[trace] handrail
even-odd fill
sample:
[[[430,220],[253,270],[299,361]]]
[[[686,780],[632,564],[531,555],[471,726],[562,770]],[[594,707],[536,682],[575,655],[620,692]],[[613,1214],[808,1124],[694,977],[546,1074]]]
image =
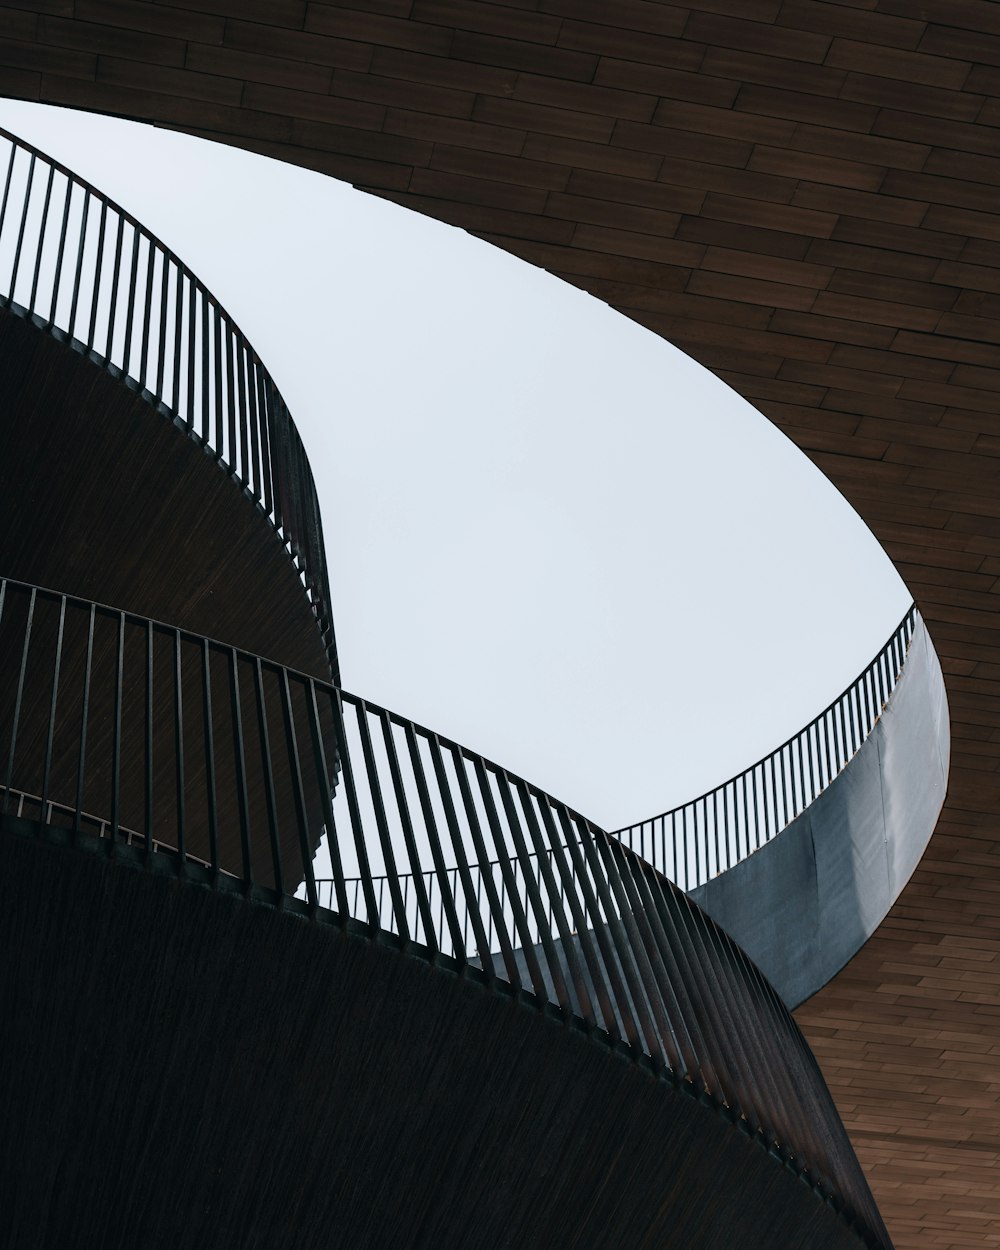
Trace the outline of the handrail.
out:
[[[686,891],[694,889],[743,860],[780,833],[824,791],[853,758],[880,718],[902,673],[918,615],[915,605],[911,606],[884,646],[846,690],[795,735],[750,767],[697,798],[661,814],[614,831],[613,835]]]
[[[9,680],[0,686],[0,818],[14,831],[68,841],[118,859],[299,912],[385,943],[556,1013],[703,1102],[729,1123],[719,1131],[740,1131],[772,1152],[836,1209],[871,1247],[887,1244],[879,1215],[818,1069],[790,1014],[742,951],[679,890],[624,845],[554,798],[465,747],[353,694],[238,649],[125,612],[17,582],[0,580],[0,650],[9,657]],[[311,851],[325,829],[334,870],[332,910],[321,907]],[[106,819],[103,839],[83,828],[87,814]],[[382,876],[392,905],[382,913],[373,883]],[[409,872],[415,910],[402,893],[403,871]],[[25,818],[24,795],[37,795],[38,809]],[[339,755],[339,781],[332,793],[333,755]],[[361,880],[354,898],[345,884],[352,873]],[[305,902],[289,897],[304,878]]]
[[[138,220],[76,174],[7,131],[0,128],[0,305],[26,318],[126,382],[202,446],[266,516],[290,556],[312,604],[335,679],[339,680],[319,504],[310,467],[299,434],[277,386],[236,323],[199,279]]]
[[[901,676],[919,614],[913,605],[880,651],[854,682],[802,730],[754,765],[693,801],[644,822],[611,833],[686,892],[711,879],[701,874],[711,861],[710,853],[718,838],[719,856],[724,868],[732,867],[772,838],[814,800],[846,766],[872,730]],[[388,915],[389,901],[384,877],[373,882],[381,916]],[[402,875],[401,889],[411,911],[415,906],[414,882]],[[321,898],[332,898],[333,879],[316,879]],[[361,879],[353,877],[345,882],[348,893],[357,894]],[[751,847],[747,820],[754,813],[754,843]],[[747,795],[745,807],[730,800],[735,792]],[[760,793],[770,765],[771,790]],[[686,868],[693,862],[700,872],[677,872],[679,863]],[[789,818],[775,822],[774,813],[783,816],[790,810]],[[672,825],[672,836],[666,836],[667,821]],[[536,876],[541,871],[536,863],[531,867]]]

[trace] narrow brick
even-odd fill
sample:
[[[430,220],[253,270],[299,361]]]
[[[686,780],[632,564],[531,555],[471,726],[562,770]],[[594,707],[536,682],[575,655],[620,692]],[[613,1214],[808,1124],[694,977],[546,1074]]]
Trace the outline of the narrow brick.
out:
[[[305,20],[307,5],[306,0],[211,0],[211,11],[214,16],[233,17],[254,21],[259,21],[278,27],[301,29]],[[199,7],[184,0],[157,0],[158,4],[165,8],[182,10]]]
[[[443,56],[450,55],[454,34],[446,27],[414,22],[407,19],[310,2],[305,22],[305,31],[358,43],[394,47]]]
[[[739,224],[723,219],[714,220],[701,216],[686,216],[678,228],[677,237],[697,242],[759,253],[765,256],[775,256],[790,259],[803,259],[811,243],[807,237],[759,226]]]
[[[585,53],[592,56],[651,65],[661,68],[695,70],[700,66],[704,50],[701,46],[687,39],[673,38],[599,24],[566,19],[563,23],[558,42],[560,47],[569,50],[575,55]],[[549,72],[558,77],[572,77],[553,68]],[[593,81],[592,74],[583,81]]]
[[[149,90],[193,100],[200,100],[237,108],[241,103],[242,84],[226,77],[165,66],[154,66],[101,55],[97,63],[97,77],[99,81],[140,90]]]
[[[565,220],[603,226],[666,237],[672,237],[680,220],[680,215],[648,208],[574,195],[550,193],[545,204],[545,213]]]
[[[528,135],[524,143],[524,155],[530,158],[613,174],[621,173],[628,177],[655,179],[663,163],[660,154],[629,150],[620,146],[588,143],[551,136],[537,135]]]
[[[968,61],[874,45],[867,43],[838,38],[833,41],[826,58],[826,64],[852,71],[953,90],[962,89],[970,68]]]
[[[676,181],[656,182],[576,168],[569,174],[568,189],[572,194],[650,208],[669,213],[689,213],[698,211],[704,199],[704,191],[677,185]]]
[[[458,30],[500,36],[510,39],[552,45],[556,42],[561,24],[557,18],[536,11],[499,4],[484,5],[473,0],[414,0],[409,15],[412,21],[446,26]]]
[[[518,79],[516,71],[458,61],[439,55],[428,55],[418,52],[379,45],[371,51],[370,65],[371,71],[384,77],[453,88],[459,90],[502,96],[512,95]],[[344,67],[365,70],[368,64],[356,67],[350,66]]]
[[[564,111],[569,110],[583,114],[593,114],[607,119],[620,118],[643,122],[651,120],[656,104],[655,96],[631,90],[618,90],[589,83],[579,83],[538,75],[519,73],[513,95],[515,99]]]
[[[734,107],[748,113],[783,119],[793,122],[805,122],[864,134],[871,130],[877,115],[876,108],[851,96],[833,101],[824,96],[750,84],[741,88]]]
[[[372,50],[368,45],[350,40],[327,37],[317,33],[281,30],[257,23],[228,19],[225,24],[224,41],[226,47],[254,54],[300,62],[322,67],[334,67],[365,71],[371,62]]]
[[[752,200],[744,200],[731,196],[712,193],[706,197],[703,215],[717,219],[774,230],[783,230],[791,233],[829,237],[837,223],[836,215],[814,210]]]
[[[653,116],[656,124],[713,136],[719,136],[751,144],[758,143],[779,145],[791,138],[794,128],[790,121],[764,115],[768,111],[750,108],[745,112],[739,111],[746,89],[741,89],[737,96],[734,109],[722,109],[670,100],[663,100]]]
[[[787,25],[796,29],[861,41],[891,48],[916,48],[925,29],[924,23],[916,18],[891,16],[862,7],[853,7],[827,3],[826,0],[785,0],[776,19],[779,25]]]
[[[919,199],[908,199],[887,194],[876,194],[840,187],[822,186],[807,182],[799,184],[792,198],[792,204],[819,209],[844,215],[888,222],[899,225],[916,226],[920,225],[927,213],[927,204]]]
[[[845,99],[865,105],[969,122],[977,120],[984,101],[983,96],[962,91],[948,90],[909,81],[899,80],[852,72],[848,76],[843,92]]]
[[[574,228],[573,241],[580,246],[663,263],[693,267],[698,264],[702,251],[699,246],[671,238],[661,238],[648,234],[581,223]]]
[[[917,308],[903,304],[828,291],[819,293],[814,306],[817,312],[850,320],[867,321],[894,327],[925,331],[935,329],[942,315],[935,309]]]
[[[254,83],[295,89],[301,91],[327,93],[331,82],[331,69],[327,66],[244,51],[232,48],[190,43],[187,48],[186,68],[193,71],[235,78]]]
[[[504,155],[500,153],[478,151],[472,148],[453,147],[445,144],[436,144],[431,157],[431,167],[445,172],[492,180],[513,185],[535,187],[547,190],[565,190],[571,179],[571,171],[566,167]]]
[[[133,32],[146,32],[167,37],[216,44],[222,41],[226,18],[222,16],[169,7],[156,3],[147,3],[140,0],[75,0],[75,5],[68,1],[45,8],[48,13],[59,13]]]
[[[740,83],[752,83],[769,87],[777,87],[831,97],[838,95],[846,78],[846,71],[826,66],[733,48],[708,47],[702,66],[702,73]]]
[[[454,34],[451,52],[455,58],[505,68],[587,82],[592,82],[597,64],[596,55],[576,51],[562,46],[554,48],[527,42],[468,33],[460,31]]]
[[[609,7],[604,0],[541,0],[539,7],[545,13],[552,14],[564,19],[572,19],[651,35],[678,36],[682,34],[688,18],[686,6],[642,0],[617,0],[613,7]]]
[[[97,62],[96,55],[71,49],[41,45],[35,42],[0,37],[0,61],[10,69],[19,69],[80,78],[95,78]]]
[[[543,211],[548,197],[546,192],[540,189],[522,186],[509,186],[488,180],[443,172],[431,169],[416,169],[411,179],[410,190],[415,194],[466,204],[478,205],[527,214],[539,214]]]
[[[766,307],[806,311],[811,307],[816,297],[816,292],[802,287],[726,274],[699,271],[692,275],[687,288],[690,292],[731,301],[750,303]]]
[[[802,180],[812,183],[819,183],[862,191],[877,191],[885,174],[884,168],[830,157],[766,147],[759,145],[755,148],[749,163],[750,169]]]
[[[589,113],[580,113],[567,109],[532,104],[515,99],[498,99],[488,96],[478,96],[472,114],[476,120],[528,131],[563,136],[590,142],[605,143],[610,139],[614,126],[614,120]]]
[[[341,154],[402,165],[423,166],[429,163],[431,146],[428,142],[384,132],[306,119],[293,118],[293,134],[297,143]],[[335,106],[339,101],[331,101]]]
[[[381,130],[385,117],[385,110],[378,106],[319,93],[291,90],[286,88],[250,82],[246,85],[242,100],[246,107],[280,115],[366,130]]]
[[[818,64],[824,62],[831,43],[830,36],[775,25],[771,23],[755,22],[712,14],[693,12],[685,29],[686,38],[703,42],[710,46],[723,46]]]
[[[179,38],[170,38],[143,31],[137,31],[90,22],[77,18],[70,20],[44,15],[36,19],[38,24],[37,37],[41,42],[91,53],[108,53],[134,60],[147,61],[154,64],[184,66],[185,42]],[[4,26],[6,35],[16,36],[16,29],[5,15]]]
[[[391,109],[386,112],[384,128],[388,133],[424,140],[428,143],[470,148],[516,156],[525,146],[525,133],[466,120],[418,113],[406,110]]]
[[[372,72],[361,74],[346,70],[334,69],[330,89],[332,94],[387,107],[411,109],[418,112],[465,118],[472,117],[475,97],[472,93],[435,85],[426,85],[398,79],[387,78]]]
[[[607,88],[618,88],[631,92],[639,92],[653,98],[654,109],[657,101],[654,97],[662,97],[726,108],[731,107],[739,88],[738,82],[709,77],[701,73],[601,56],[594,82]],[[630,120],[650,120],[638,116]]]

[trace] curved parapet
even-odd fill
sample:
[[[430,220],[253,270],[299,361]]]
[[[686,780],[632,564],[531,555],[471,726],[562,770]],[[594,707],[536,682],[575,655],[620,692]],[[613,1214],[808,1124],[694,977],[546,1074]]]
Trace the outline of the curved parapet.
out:
[[[5,131],[0,131],[0,367],[4,377],[0,467],[0,573],[121,607],[228,640],[326,676],[338,674],[318,500],[301,441],[276,384],[230,315],[191,271],[130,214],[66,168]]]
[[[883,713],[907,663],[908,650],[920,617],[912,605],[880,651],[845,691],[797,733],[756,763],[699,797],[656,816],[613,831],[615,836],[689,893],[758,852],[814,803],[858,754]]]
[[[116,662],[65,666],[63,647],[75,615],[89,637],[98,607],[7,582],[3,600],[22,599],[28,608],[7,619],[21,657],[14,700],[2,709],[3,821],[9,862],[31,876],[58,851],[60,881],[95,877],[73,849],[107,861],[99,883],[80,888],[118,898],[131,926],[151,909],[143,940],[172,944],[157,888],[164,877],[210,888],[233,903],[245,900],[329,924],[347,961],[325,991],[349,1018],[371,992],[374,962],[399,998],[396,1009],[379,989],[381,1032],[368,1042],[391,1068],[399,1063],[398,1045],[489,1055],[493,1026],[440,976],[479,986],[489,1001],[520,1005],[629,1060],[643,1079],[619,1094],[629,1115],[648,1116],[654,1098],[664,1114],[662,1136],[628,1148],[661,1155],[657,1185],[634,1200],[647,1228],[679,1226],[682,1182],[685,1202],[703,1185],[706,1205],[728,1184],[767,1214],[757,1226],[738,1233],[746,1245],[803,1244],[888,1246],[881,1220],[810,1052],[781,1001],[745,955],[690,899],[616,840],[555,799],[458,744],[328,684],[219,643],[167,630],[174,663],[159,686],[149,644],[164,628],[125,613],[112,615]],[[549,1082],[565,1086],[563,1042],[542,1042],[521,1055],[490,1058],[490,1071],[505,1073],[503,1091],[488,1080],[488,1104],[450,1092],[455,1117],[523,1132],[523,1101]],[[321,822],[329,834],[334,872],[332,910],[323,909],[309,854],[310,833]],[[408,1112],[383,1108],[387,1129],[371,1129],[385,1170],[407,1181],[397,1128]],[[728,1198],[691,1244],[731,1246],[741,1219]],[[571,1184],[545,1216],[585,1219],[581,1195]],[[153,744],[147,758],[163,771],[127,774],[130,738]],[[488,1172],[491,1203],[523,1205],[525,1197]],[[41,772],[21,771],[25,735],[43,744]],[[143,1054],[147,1025],[111,1007]],[[385,966],[386,947],[426,968],[400,979],[404,963]],[[338,1115],[353,1122],[358,1094],[341,1092]],[[221,1123],[233,1114],[222,1089],[209,1094]],[[115,951],[114,918],[93,919]],[[68,1103],[79,1097],[71,1068],[60,1094]],[[331,796],[329,767],[338,751],[341,782]],[[305,877],[305,900],[290,898],[287,883]],[[485,1198],[479,1183],[461,1201],[474,1207]],[[44,947],[60,924],[46,912]],[[380,875],[389,897],[387,914],[374,884]],[[357,871],[360,890],[350,895],[345,871]],[[408,1021],[399,1038],[386,1022],[394,1016]],[[256,924],[231,914],[230,932]],[[120,872],[144,868],[133,888]],[[603,1239],[591,1229],[580,1234],[588,1245]],[[514,1104],[502,1101],[514,1086],[522,1092]],[[232,1053],[252,1045],[240,1033]],[[668,1184],[663,1161],[678,1169]],[[135,671],[154,680],[121,680]],[[126,903],[132,889],[147,901]],[[199,1115],[206,1093],[198,1082]]]
[[[797,1007],[833,977],[872,935],[914,872],[934,829],[946,795],[951,740],[947,701],[940,667],[924,623],[918,617],[901,676],[872,730],[848,764],[823,792],[777,836],[740,863],[693,889],[690,895],[744,948],[777,988],[789,1008]]]

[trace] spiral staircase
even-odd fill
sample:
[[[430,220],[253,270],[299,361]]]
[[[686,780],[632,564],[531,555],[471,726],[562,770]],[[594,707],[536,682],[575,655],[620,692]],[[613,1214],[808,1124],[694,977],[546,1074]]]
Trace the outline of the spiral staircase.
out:
[[[466,748],[340,688],[318,502],[302,444],[274,382],[231,318],[186,266],[118,205],[41,153],[7,134],[0,149],[0,375],[3,379],[0,579],[0,820],[4,863],[0,1175],[11,1247],[310,1246],[890,1246],[884,1226],[814,1059],[778,994],[728,935],[645,858],[559,801]],[[834,710],[825,744],[814,722],[779,775],[783,801],[762,799],[757,845],[806,805],[806,775],[826,768],[828,786],[873,729],[902,672],[913,614]],[[757,848],[698,817],[680,844],[716,871]],[[312,859],[324,834],[334,877],[318,883]]]

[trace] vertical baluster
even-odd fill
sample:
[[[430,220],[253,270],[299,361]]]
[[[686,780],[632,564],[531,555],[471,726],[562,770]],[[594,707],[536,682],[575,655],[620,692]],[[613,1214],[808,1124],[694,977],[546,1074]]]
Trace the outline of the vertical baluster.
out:
[[[154,750],[153,721],[154,634],[152,621],[147,620],[145,627],[145,692],[144,715],[144,744],[145,748],[144,793],[145,864],[149,865],[153,851],[153,754]]]
[[[282,706],[284,717],[293,790],[293,796],[298,826],[301,856],[309,906],[315,908],[318,903],[316,885],[312,860],[312,851],[299,752],[289,681],[288,669],[281,668]]]
[[[169,294],[170,258],[165,251],[158,248],[161,262],[160,301],[160,313],[159,317],[154,402],[159,405],[163,400],[166,362],[166,343]],[[147,306],[152,307],[152,291],[147,289]],[[152,279],[153,268],[151,263],[150,268],[150,283]],[[151,258],[154,252],[151,244]]]
[[[247,895],[252,894],[254,881],[245,748],[242,714],[242,706],[237,653],[234,648],[228,648],[231,721],[233,728],[237,802],[238,803],[243,874]]]
[[[375,760],[368,723],[368,707],[364,700],[355,701],[355,711],[370,795],[385,866],[389,895],[396,924],[396,931],[405,943],[410,938],[399,882],[399,876],[382,794],[381,782]]]
[[[85,655],[80,738],[78,756],[76,804],[74,819],[74,837],[78,836],[81,830],[81,819],[84,801],[85,785],[85,774],[90,694],[96,610],[96,606],[91,604],[89,608],[87,642]]]
[[[217,881],[220,870],[218,839],[216,775],[216,765],[209,641],[201,638],[201,669],[203,714],[204,720],[203,731],[205,755],[207,813],[209,838],[209,856],[213,877]]]
[[[324,821],[336,892],[337,908],[343,921],[353,914],[349,906],[341,856],[339,838],[334,815],[331,790],[331,773],[324,744],[315,681],[309,677],[307,712],[317,774]],[[332,690],[325,690],[326,697],[336,704],[337,694]]]
[[[15,293],[18,274],[32,191],[36,159],[36,155],[32,152],[29,159],[29,165],[18,236],[12,268],[8,300],[13,302]]]
[[[214,348],[213,364],[214,398],[215,403],[214,416],[215,440],[213,449],[217,460],[224,460],[225,420],[225,410],[223,392],[223,339],[222,314],[218,304],[212,302],[212,332]]]
[[[28,658],[37,593],[36,588],[31,588],[23,639],[19,673],[11,725],[9,750],[3,798],[0,814],[7,815],[9,798],[12,785],[14,764]]]
[[[90,312],[86,337],[86,345],[89,353],[96,350],[97,319],[100,293],[102,272],[104,268],[104,256],[107,214],[107,203],[101,199],[94,264],[92,268],[93,276],[93,285],[90,295]],[[86,242],[85,232],[81,244],[81,254],[79,263],[81,263]],[[87,203],[93,198],[88,190]]]
[[[257,373],[259,367],[254,354],[247,349],[247,388],[248,422],[250,446],[250,464],[248,478],[248,483],[256,499],[263,504],[263,478],[260,465],[260,440],[259,427],[261,416],[259,409],[259,385]]]
[[[49,163],[42,214],[39,230],[38,242],[30,296],[27,309],[32,313],[36,313],[36,299],[38,287],[43,253],[45,248],[48,218],[54,175],[54,167]]]
[[[247,352],[245,343],[239,331],[234,331],[235,339],[234,351],[235,355],[235,368],[237,384],[234,401],[238,409],[240,458],[238,468],[234,463],[234,470],[239,473],[241,485],[248,487],[251,481],[246,378]]]
[[[411,763],[411,768],[416,786],[426,833],[441,895],[437,932],[443,936],[445,918],[452,941],[455,958],[465,963],[466,951],[452,893],[448,885],[446,862],[443,853],[442,846],[414,726],[408,720],[403,727]]]
[[[89,207],[92,197],[88,189],[81,187],[83,194],[83,200],[72,291],[70,312],[68,321],[67,332],[71,341],[75,338],[76,330],[76,321],[82,277],[82,270],[87,234],[89,215]],[[88,341],[87,347],[92,346]]]
[[[119,835],[120,817],[121,751],[125,624],[125,616],[123,612],[118,612],[115,658],[113,719],[112,723],[111,796],[111,830],[109,856],[114,857],[116,843]]]
[[[53,668],[53,681],[48,716],[41,796],[42,811],[44,815],[48,800],[57,709],[58,691],[60,682],[66,608],[66,596],[62,594],[59,598],[59,611]]]
[[[421,869],[420,858],[415,838],[392,726],[390,714],[383,709],[379,713],[388,764],[405,846],[412,875],[417,911],[426,944],[433,955],[440,949]]]
[[[114,331],[117,311],[119,290],[121,279],[121,267],[124,239],[124,217],[118,212],[115,249],[112,273],[108,320],[104,358],[104,364],[108,365],[112,361]],[[95,305],[97,296],[95,289]]]
[[[131,367],[132,344],[138,283],[138,267],[141,238],[139,227],[136,222],[130,222],[132,229],[132,253],[129,274],[128,296],[126,308],[125,329],[122,363],[122,374],[127,377],[134,377]]]
[[[0,203],[0,240],[2,238],[9,200],[9,195],[16,155],[19,149],[15,143],[10,142],[10,151],[4,185],[3,197]]]
[[[186,809],[183,710],[182,679],[182,643],[180,630],[176,628],[173,632],[173,651],[174,701],[175,776],[177,813],[177,872],[183,876],[186,868]]]
[[[143,231],[140,236],[146,241],[147,259],[146,276],[143,299],[140,312],[142,327],[140,342],[139,370],[137,379],[140,392],[145,391],[149,365],[149,347],[153,302],[153,283],[156,249],[152,237]]]
[[[65,182],[66,186],[55,269],[53,281],[52,296],[47,324],[47,328],[51,330],[55,323],[56,310],[64,257],[70,207],[74,180],[67,175]]]
[[[484,808],[498,858],[496,862],[500,872],[505,895],[508,899],[515,933],[535,993],[544,999],[546,992],[545,984],[537,958],[529,923],[517,886],[516,866],[512,864],[484,762],[478,757],[472,757]],[[508,969],[509,982],[517,989],[523,984],[515,959]]]
[[[262,663],[260,657],[253,657],[254,687],[258,721],[258,728],[262,758],[261,762],[265,788],[265,797],[270,847],[273,871],[273,883],[278,906],[282,904],[284,896],[284,881],[278,816],[268,721],[263,679]]]

